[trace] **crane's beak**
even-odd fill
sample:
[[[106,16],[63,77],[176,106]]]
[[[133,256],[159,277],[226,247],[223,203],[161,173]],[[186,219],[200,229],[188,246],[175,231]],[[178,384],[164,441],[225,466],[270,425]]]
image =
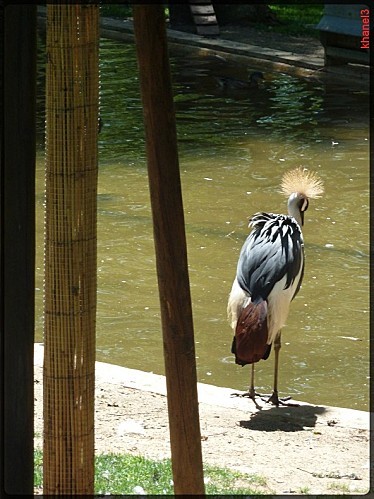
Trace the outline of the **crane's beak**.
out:
[[[301,211],[300,209],[300,215],[302,227],[304,224],[304,211]]]

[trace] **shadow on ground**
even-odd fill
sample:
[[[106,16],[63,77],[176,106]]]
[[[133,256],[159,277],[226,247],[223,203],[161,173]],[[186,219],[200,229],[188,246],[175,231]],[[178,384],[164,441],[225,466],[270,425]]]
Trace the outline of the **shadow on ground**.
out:
[[[326,410],[326,408],[322,406],[316,406],[303,405],[296,407],[276,407],[263,411],[259,411],[253,414],[249,420],[245,421],[243,420],[239,422],[240,426],[247,429],[259,431],[283,431],[288,432],[303,431],[306,427],[310,428],[315,426],[319,415],[323,414]]]

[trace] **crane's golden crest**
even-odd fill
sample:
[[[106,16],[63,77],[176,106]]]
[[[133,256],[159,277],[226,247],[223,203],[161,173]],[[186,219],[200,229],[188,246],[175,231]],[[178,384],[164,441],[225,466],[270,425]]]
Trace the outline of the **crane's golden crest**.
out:
[[[323,194],[324,190],[322,181],[315,172],[309,171],[307,169],[299,167],[284,174],[281,184],[281,188],[284,195],[289,196],[293,193],[297,192],[309,198],[318,198]]]

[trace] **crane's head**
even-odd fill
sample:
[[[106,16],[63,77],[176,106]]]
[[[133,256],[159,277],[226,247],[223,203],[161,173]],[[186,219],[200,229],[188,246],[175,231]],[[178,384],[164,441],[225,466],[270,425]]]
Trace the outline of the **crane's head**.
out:
[[[304,221],[304,214],[308,207],[309,203],[309,198],[317,198],[321,196],[324,190],[323,183],[316,173],[306,170],[308,169],[298,168],[284,174],[281,185],[282,192],[288,197],[288,213],[296,219],[300,226],[302,226]]]

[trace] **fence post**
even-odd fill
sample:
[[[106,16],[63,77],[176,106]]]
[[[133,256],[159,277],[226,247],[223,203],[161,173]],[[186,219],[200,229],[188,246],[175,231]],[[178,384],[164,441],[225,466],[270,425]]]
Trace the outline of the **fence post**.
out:
[[[164,10],[162,5],[135,5],[134,10],[134,27],[137,50],[146,137],[149,182],[154,228],[154,236],[163,336],[173,477],[175,494],[204,494],[201,442],[197,392],[197,381],[192,312],[188,271],[184,218],[178,157],[176,127],[167,46]]]
[[[98,77],[99,13],[98,6],[86,4],[51,5],[47,5],[47,19],[46,124],[46,207],[45,230],[45,289],[44,312],[45,317],[43,382],[44,448],[43,458],[44,494],[92,495],[94,491],[94,395],[95,361],[96,285],[96,234],[98,162],[97,147],[99,87]]]

